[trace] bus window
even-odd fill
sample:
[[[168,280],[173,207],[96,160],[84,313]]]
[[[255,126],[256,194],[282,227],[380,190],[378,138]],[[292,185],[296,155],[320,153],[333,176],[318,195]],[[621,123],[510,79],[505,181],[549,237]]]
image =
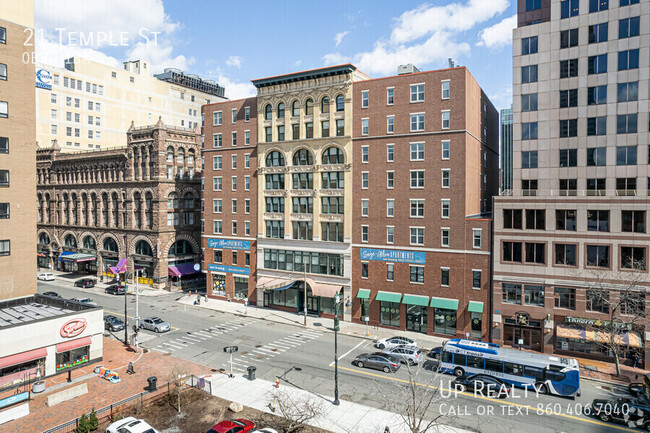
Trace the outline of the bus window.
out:
[[[466,356],[465,354],[455,353],[454,356],[454,364],[457,365],[465,366],[466,364]]]
[[[522,376],[523,374],[523,366],[518,364],[506,362],[505,363],[504,373],[517,376]]]
[[[565,374],[560,372],[552,371],[547,370],[545,376],[548,379],[555,382],[560,382],[564,380],[566,376]]]
[[[540,380],[544,378],[544,373],[543,369],[538,368],[529,366],[525,366],[524,374],[529,377],[535,378],[536,379],[540,379]]]
[[[450,363],[452,363],[452,358],[453,354],[452,353],[447,351],[443,351],[442,354],[441,358],[441,362]]]
[[[503,373],[503,362],[501,361],[490,359],[486,359],[485,366],[485,370],[490,371]]]
[[[484,369],[484,360],[483,358],[469,355],[467,357],[467,366],[470,367],[480,369]]]

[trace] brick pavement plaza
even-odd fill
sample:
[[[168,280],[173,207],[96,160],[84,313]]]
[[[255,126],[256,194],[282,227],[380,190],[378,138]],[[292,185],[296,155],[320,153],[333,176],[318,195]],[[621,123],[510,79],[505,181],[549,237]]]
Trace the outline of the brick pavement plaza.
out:
[[[147,378],[155,375],[158,379],[158,385],[165,384],[170,373],[177,365],[186,374],[211,374],[211,369],[206,366],[172,357],[153,351],[141,355],[126,347],[121,342],[108,338],[104,338],[104,358],[102,362],[88,365],[73,372],[72,383],[66,385],[67,373],[46,379],[46,391],[39,394],[33,394],[30,403],[30,414],[22,418],[0,425],[0,433],[36,431],[42,431],[61,424],[89,412],[94,408],[98,409],[142,392],[147,385]],[[87,382],[88,393],[51,407],[47,407],[47,395]],[[94,367],[100,365],[118,371],[121,381],[114,384],[93,374]],[[133,362],[135,374],[126,374],[129,360]],[[0,394],[0,399],[14,394],[15,390]]]

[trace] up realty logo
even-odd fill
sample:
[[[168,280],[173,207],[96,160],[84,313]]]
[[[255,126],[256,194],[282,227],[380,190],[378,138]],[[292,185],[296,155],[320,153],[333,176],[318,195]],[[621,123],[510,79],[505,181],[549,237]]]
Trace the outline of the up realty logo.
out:
[[[52,76],[49,70],[42,69],[37,70],[35,75],[36,81],[35,80],[36,87],[41,88],[48,90],[52,89],[51,81],[52,83]]]

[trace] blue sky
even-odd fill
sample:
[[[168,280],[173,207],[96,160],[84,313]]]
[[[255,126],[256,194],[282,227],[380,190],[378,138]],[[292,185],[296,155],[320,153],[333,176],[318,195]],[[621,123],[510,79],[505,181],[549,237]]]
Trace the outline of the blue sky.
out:
[[[187,72],[214,79],[226,88],[227,97],[238,98],[253,94],[252,79],[347,62],[351,62],[373,78],[395,74],[398,63],[413,63],[422,70],[445,68],[448,56],[468,68],[499,109],[509,107],[511,100],[511,29],[515,26],[516,0],[435,0],[427,2],[363,1],[339,1],[317,2],[285,0],[236,2],[197,0],[176,1],[168,0],[36,0],[37,53],[41,62],[61,66],[63,59],[75,55],[119,66],[126,59],[146,58],[150,60],[154,71],[167,67],[177,67]]]

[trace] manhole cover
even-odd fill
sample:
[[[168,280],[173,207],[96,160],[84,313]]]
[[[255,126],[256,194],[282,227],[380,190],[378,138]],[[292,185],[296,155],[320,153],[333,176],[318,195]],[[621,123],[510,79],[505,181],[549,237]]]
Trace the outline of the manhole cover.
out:
[[[351,397],[350,395],[344,394],[340,396],[341,401],[342,400],[349,401]]]

